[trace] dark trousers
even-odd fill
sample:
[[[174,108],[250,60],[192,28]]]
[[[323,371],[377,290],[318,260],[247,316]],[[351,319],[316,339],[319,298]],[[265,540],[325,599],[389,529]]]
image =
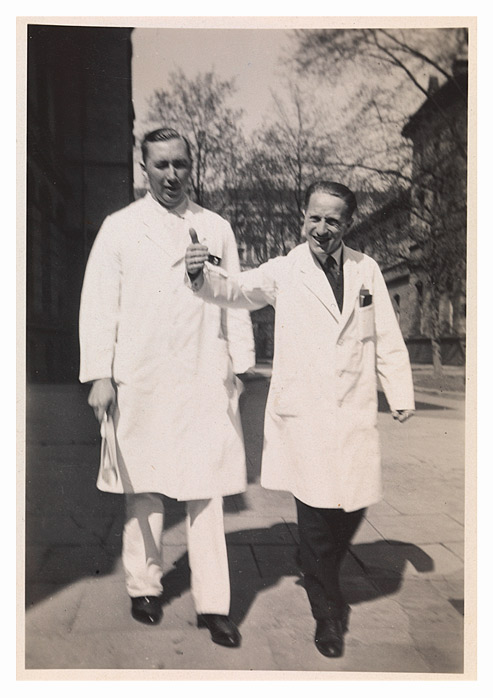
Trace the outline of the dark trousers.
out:
[[[313,616],[317,620],[325,618],[341,618],[345,603],[340,586],[340,568],[351,541],[362,519],[366,509],[349,512],[339,509],[329,509],[312,507],[295,498],[297,509],[300,544],[300,560],[305,585]]]

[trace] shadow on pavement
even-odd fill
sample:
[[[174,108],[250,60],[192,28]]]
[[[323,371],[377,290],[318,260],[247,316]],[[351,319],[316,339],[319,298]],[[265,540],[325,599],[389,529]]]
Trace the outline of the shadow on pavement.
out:
[[[123,500],[121,496],[99,492],[95,485],[99,461],[99,430],[91,410],[87,407],[87,388],[76,385],[36,385],[28,387],[27,402],[27,422],[25,515],[26,527],[25,584],[27,605],[33,605],[51,593],[54,585],[68,585],[82,578],[93,578],[112,573],[121,556],[121,536],[123,521]],[[247,382],[241,401],[249,483],[258,482],[262,445],[263,417],[269,382],[267,378]],[[284,576],[298,573],[294,561],[285,549],[272,580],[263,573],[256,582],[249,581],[241,602],[234,607],[239,617],[243,617],[259,591]],[[404,561],[403,554],[410,554],[409,546],[400,551],[396,548],[393,552],[392,563],[384,564],[385,574],[377,579],[380,586],[373,584],[373,566],[368,563],[366,571],[360,569],[358,574],[371,582],[374,589],[366,589],[365,593],[390,593],[398,580],[389,573]],[[166,512],[166,529],[173,527],[185,517],[185,505],[171,500]],[[182,590],[187,587],[186,575],[183,571],[186,561],[180,560],[169,581],[172,594],[175,587]],[[225,512],[238,513],[247,508],[243,495],[225,498]],[[273,530],[263,530],[251,554],[272,543]],[[237,563],[232,566],[233,590],[245,588]],[[228,544],[234,547],[247,536],[248,532],[228,534]],[[385,548],[376,543],[372,549],[375,559],[382,558]],[[425,409],[444,409],[430,403]],[[389,409],[382,400],[380,410]],[[266,563],[256,560],[259,568]],[[362,546],[356,546],[355,550],[363,550]],[[384,592],[385,583],[390,591]]]
[[[278,584],[283,577],[298,576],[297,584],[303,586],[303,579],[296,562],[296,545],[281,546],[277,544],[285,529],[285,524],[277,524],[267,529],[247,529],[227,534],[232,592],[231,616],[236,623],[240,624],[248,614],[258,594]],[[410,562],[419,573],[433,571],[433,559],[416,545],[397,541],[377,541],[372,543],[354,545],[345,560],[342,571],[342,586],[348,603],[354,605],[396,593],[402,584],[406,563]],[[188,591],[190,587],[190,574],[187,554],[183,554],[174,564],[174,568],[163,577],[163,591],[162,603],[164,607]],[[245,551],[246,545],[241,541],[254,539],[253,557],[258,565],[258,551],[262,550],[263,566],[254,570]],[[272,563],[266,562],[270,558]],[[309,608],[307,599],[307,613]]]
[[[428,402],[421,400],[416,400],[415,405],[416,411],[448,411],[452,408],[442,405],[438,404],[432,400]],[[378,411],[386,413],[391,411],[384,393],[380,391],[378,393]]]

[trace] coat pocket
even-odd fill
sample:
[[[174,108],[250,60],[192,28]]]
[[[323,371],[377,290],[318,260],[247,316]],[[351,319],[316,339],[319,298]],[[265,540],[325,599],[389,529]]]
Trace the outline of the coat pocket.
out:
[[[374,306],[373,305],[358,308],[357,312],[358,324],[358,338],[362,341],[375,337],[375,329]]]

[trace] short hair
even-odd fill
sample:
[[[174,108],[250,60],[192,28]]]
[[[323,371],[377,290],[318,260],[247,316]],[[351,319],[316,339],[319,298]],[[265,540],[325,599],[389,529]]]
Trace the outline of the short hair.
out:
[[[343,199],[346,205],[347,213],[347,217],[350,219],[357,207],[357,201],[354,193],[346,186],[337,182],[329,181],[316,181],[310,185],[306,191],[304,202],[305,211],[308,206],[311,196],[317,192],[323,192],[339,198]]]
[[[182,140],[185,144],[189,160],[192,161],[191,147],[187,138],[174,129],[166,127],[161,127],[145,134],[141,146],[143,160],[145,162],[148,152],[148,143],[153,142],[165,141],[177,139]]]

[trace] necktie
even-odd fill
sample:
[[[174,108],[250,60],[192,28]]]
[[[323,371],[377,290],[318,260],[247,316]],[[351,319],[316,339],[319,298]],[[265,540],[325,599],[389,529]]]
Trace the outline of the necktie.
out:
[[[329,254],[323,268],[329,282],[330,283],[340,311],[342,313],[343,301],[343,276],[342,269],[334,258]]]

